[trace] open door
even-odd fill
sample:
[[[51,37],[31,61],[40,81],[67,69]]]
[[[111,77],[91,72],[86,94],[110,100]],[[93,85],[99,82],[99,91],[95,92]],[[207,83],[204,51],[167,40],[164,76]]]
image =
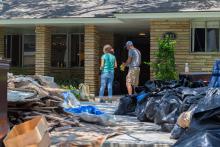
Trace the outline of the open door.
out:
[[[135,47],[140,50],[140,51],[142,55],[142,63],[140,67],[141,69],[140,76],[139,85],[144,85],[145,82],[150,79],[150,69],[148,65],[144,64],[144,62],[149,62],[150,60],[150,39],[149,35],[139,36],[141,35],[127,35],[115,34],[114,37],[114,41],[115,55],[119,66],[124,62],[126,61],[128,54],[128,53],[127,49],[124,48],[125,44],[128,40],[132,41]],[[118,68],[115,73],[115,83],[120,84],[120,86],[116,86],[121,88],[115,88],[116,90],[115,94],[117,94],[119,93],[118,89],[120,89],[120,94],[125,94],[127,93],[126,84],[126,77],[128,70],[128,69],[123,72]]]

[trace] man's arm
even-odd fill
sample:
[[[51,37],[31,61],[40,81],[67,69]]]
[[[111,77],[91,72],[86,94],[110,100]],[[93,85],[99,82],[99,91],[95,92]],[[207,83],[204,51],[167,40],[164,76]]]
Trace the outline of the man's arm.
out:
[[[130,64],[132,60],[132,57],[128,56],[128,58],[126,62],[125,61],[124,66],[126,66]]]

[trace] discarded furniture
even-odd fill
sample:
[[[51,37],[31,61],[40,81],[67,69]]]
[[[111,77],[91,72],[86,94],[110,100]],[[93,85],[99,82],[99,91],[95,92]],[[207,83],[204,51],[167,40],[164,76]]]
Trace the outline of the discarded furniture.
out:
[[[179,75],[179,79],[181,79],[185,78],[191,82],[193,82],[201,80],[203,81],[208,82],[211,76],[211,73],[209,72],[192,72],[184,73],[186,72],[181,72]]]

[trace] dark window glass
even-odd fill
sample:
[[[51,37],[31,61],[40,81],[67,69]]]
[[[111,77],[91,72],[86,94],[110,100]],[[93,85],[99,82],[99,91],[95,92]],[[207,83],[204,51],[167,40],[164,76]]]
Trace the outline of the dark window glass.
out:
[[[58,34],[60,35],[52,35],[52,44],[51,48],[52,46],[51,55],[51,63],[53,67],[67,67],[68,63],[68,52],[66,43],[67,41],[67,35],[63,34]]]
[[[80,41],[79,43],[80,39],[79,35],[74,35],[76,34],[72,35],[71,36],[71,67],[78,66],[79,66],[79,57],[80,45]]]
[[[23,66],[27,67],[31,67],[35,65],[35,35],[24,35],[23,41],[24,39],[23,46],[24,44],[23,60]]]
[[[81,34],[80,37],[80,66],[84,67],[84,34]]]
[[[71,36],[71,67],[80,66],[84,66],[84,35],[82,34],[74,34],[72,35]]]
[[[197,28],[195,29],[194,40],[194,52],[205,52],[205,28]]]
[[[217,52],[219,48],[219,29],[213,28],[208,28],[207,31],[207,52]]]

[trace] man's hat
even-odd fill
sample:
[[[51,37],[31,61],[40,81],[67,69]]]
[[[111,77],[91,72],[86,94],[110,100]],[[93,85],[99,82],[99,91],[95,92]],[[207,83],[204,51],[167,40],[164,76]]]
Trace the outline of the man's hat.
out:
[[[133,46],[133,42],[131,41],[127,41],[125,47],[126,48],[128,46]]]

